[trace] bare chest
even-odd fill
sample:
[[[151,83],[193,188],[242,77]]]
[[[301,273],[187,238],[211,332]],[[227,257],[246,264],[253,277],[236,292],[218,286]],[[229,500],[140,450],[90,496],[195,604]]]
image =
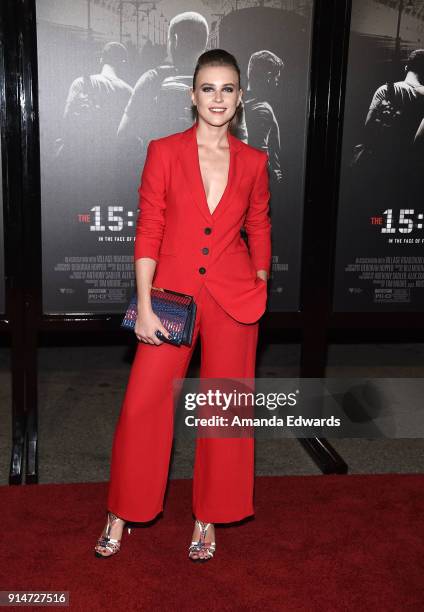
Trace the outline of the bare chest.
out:
[[[229,174],[230,158],[230,148],[219,151],[208,151],[199,146],[199,162],[202,181],[207,202],[209,209],[212,214],[220,202],[227,186]]]

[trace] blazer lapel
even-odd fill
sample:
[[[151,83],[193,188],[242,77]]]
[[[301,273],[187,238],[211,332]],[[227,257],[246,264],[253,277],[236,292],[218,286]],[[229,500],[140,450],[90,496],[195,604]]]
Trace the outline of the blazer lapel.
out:
[[[230,162],[228,179],[226,187],[219,203],[212,214],[209,209],[203,184],[200,168],[196,135],[197,123],[195,122],[193,126],[182,132],[181,146],[178,155],[179,160],[184,173],[185,178],[189,187],[188,191],[192,194],[194,201],[205,218],[207,222],[215,221],[226,209],[231,201],[232,195],[237,193],[238,185],[242,175],[242,165],[238,153],[242,147],[242,143],[234,136],[229,132],[227,132],[230,150]]]

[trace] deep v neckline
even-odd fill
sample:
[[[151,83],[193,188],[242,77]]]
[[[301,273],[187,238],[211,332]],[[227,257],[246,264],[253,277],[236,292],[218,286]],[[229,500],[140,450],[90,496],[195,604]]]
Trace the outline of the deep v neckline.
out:
[[[231,177],[231,173],[233,164],[233,153],[229,136],[227,131],[227,139],[229,147],[229,163],[227,175],[227,179],[225,187],[223,192],[217,204],[212,212],[209,205],[206,194],[205,186],[203,180],[200,163],[199,150],[197,140],[197,128],[195,131],[195,139],[196,153],[197,167],[198,177],[199,177],[202,190],[202,194],[208,210],[210,215],[212,216],[214,215],[224,199],[227,193],[229,186]]]

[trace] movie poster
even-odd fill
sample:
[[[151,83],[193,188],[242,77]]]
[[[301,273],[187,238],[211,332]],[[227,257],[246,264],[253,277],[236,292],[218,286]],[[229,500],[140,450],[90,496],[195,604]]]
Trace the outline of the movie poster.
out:
[[[383,0],[353,0],[344,113],[335,274],[334,310],[339,311],[421,311],[424,305],[424,202],[423,198],[424,124],[424,3],[418,0],[399,1]]]
[[[3,200],[3,187],[2,164],[2,148],[0,145],[0,313],[5,313],[5,265],[4,258],[5,260],[4,243],[4,223]]]
[[[229,3],[223,0],[165,1],[146,7],[144,3],[107,0],[36,0],[39,91],[42,212],[43,308],[44,313],[123,313],[134,288],[134,245],[139,183],[148,144],[151,139],[187,129],[194,123],[189,92],[197,58],[204,50],[220,47],[234,54],[240,65],[244,95],[243,117],[236,136],[253,146],[268,153],[271,190],[272,260],[268,310],[299,310],[300,262],[308,109],[313,2],[309,0],[283,0],[279,2]]]

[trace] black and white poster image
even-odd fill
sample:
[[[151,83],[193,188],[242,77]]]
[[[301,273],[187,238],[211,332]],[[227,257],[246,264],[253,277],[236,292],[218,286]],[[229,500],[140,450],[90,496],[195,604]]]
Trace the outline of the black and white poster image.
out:
[[[5,313],[5,267],[4,238],[4,227],[3,194],[3,186],[2,163],[2,156],[1,145],[0,148],[0,313]]]
[[[335,311],[421,311],[424,306],[424,163],[424,3],[420,0],[353,0],[344,114],[343,139],[339,199],[334,304]]]
[[[45,313],[123,313],[134,289],[134,243],[140,179],[149,140],[190,128],[195,119],[189,92],[197,57],[209,48],[223,48],[234,54],[240,64],[243,93],[243,111],[235,136],[249,144],[268,153],[271,195],[272,257],[268,310],[298,310],[300,258],[302,224],[313,0],[254,1],[231,3],[213,0],[146,2],[135,0],[36,0],[40,129],[43,254],[43,309]]]

